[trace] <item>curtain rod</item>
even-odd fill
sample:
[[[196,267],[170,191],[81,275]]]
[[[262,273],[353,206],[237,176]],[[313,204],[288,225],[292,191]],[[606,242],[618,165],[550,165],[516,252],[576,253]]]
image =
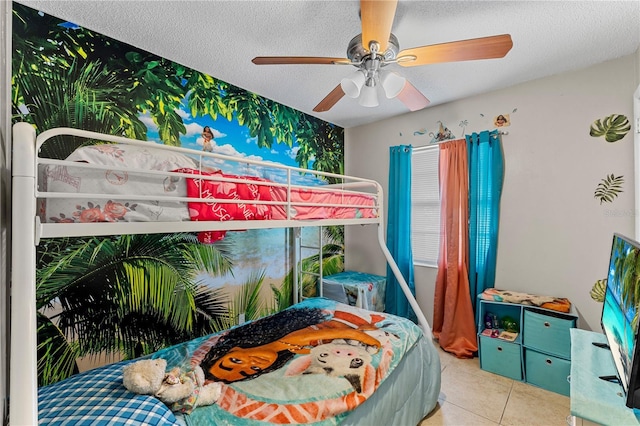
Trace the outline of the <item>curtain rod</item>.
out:
[[[418,147],[413,147],[413,151],[418,151],[431,149],[436,148],[439,144],[450,142],[454,140],[462,139],[464,138],[457,138],[455,139],[449,139],[441,141],[431,143],[427,145],[417,146]],[[509,135],[508,131],[499,131],[498,134],[501,135]]]

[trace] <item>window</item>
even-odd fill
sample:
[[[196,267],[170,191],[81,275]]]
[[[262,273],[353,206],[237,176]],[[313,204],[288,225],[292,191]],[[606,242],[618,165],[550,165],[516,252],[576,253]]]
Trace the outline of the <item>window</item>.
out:
[[[414,264],[426,266],[437,266],[440,240],[440,205],[438,172],[439,150],[436,146],[419,149],[413,148],[412,159],[412,181],[411,194],[412,198],[411,227],[412,248]]]

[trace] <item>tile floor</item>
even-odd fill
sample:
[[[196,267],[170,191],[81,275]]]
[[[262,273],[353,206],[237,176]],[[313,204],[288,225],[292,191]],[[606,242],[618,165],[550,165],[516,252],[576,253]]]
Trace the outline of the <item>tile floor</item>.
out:
[[[565,396],[484,371],[479,368],[479,358],[467,359],[459,359],[452,355],[440,350],[442,374],[442,385],[437,407],[417,426],[446,425],[496,425],[509,426],[524,425],[567,426],[567,418],[570,414],[570,399]]]

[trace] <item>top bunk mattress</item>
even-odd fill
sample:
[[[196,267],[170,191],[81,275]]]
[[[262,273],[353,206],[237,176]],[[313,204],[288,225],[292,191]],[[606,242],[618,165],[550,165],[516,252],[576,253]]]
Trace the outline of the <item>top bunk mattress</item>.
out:
[[[227,162],[220,161],[212,154],[183,149],[179,152],[151,142],[135,144],[104,144],[81,147],[63,161],[42,159],[38,168],[38,209],[41,223],[56,223],[216,221],[216,222],[262,220],[276,221],[340,219],[377,219],[378,211],[376,187],[371,183],[354,183],[342,178],[342,183],[329,185],[319,177],[311,177],[314,171],[290,168],[269,163],[259,164],[246,164],[243,169],[247,174],[228,173],[215,166],[225,167]],[[221,238],[223,233],[202,237],[211,242]]]

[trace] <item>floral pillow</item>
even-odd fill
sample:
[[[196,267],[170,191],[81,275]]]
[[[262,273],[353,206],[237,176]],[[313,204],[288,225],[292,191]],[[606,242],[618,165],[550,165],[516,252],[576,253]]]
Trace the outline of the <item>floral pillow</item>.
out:
[[[189,221],[189,216],[186,204],[175,201],[137,200],[136,194],[157,195],[159,200],[164,196],[186,197],[186,187],[183,180],[174,176],[152,175],[136,173],[135,169],[144,170],[170,171],[182,168],[197,168],[197,161],[190,157],[181,153],[155,149],[150,141],[148,146],[139,146],[115,144],[94,145],[80,148],[67,157],[68,161],[88,163],[114,168],[106,170],[72,166],[50,165],[43,168],[40,190],[46,192],[71,193],[83,194],[83,198],[55,198],[41,199],[39,206],[41,219],[45,222],[83,222],[152,221]],[[104,199],[85,194],[110,194],[112,198]]]
[[[94,145],[82,147],[73,152],[67,159],[70,161],[80,161],[98,165],[120,167],[133,169],[156,170],[163,170],[168,171],[180,168],[198,168],[198,161],[186,155],[181,153],[163,149],[154,149],[155,142],[148,142],[149,147],[143,146],[123,144],[108,144]]]

